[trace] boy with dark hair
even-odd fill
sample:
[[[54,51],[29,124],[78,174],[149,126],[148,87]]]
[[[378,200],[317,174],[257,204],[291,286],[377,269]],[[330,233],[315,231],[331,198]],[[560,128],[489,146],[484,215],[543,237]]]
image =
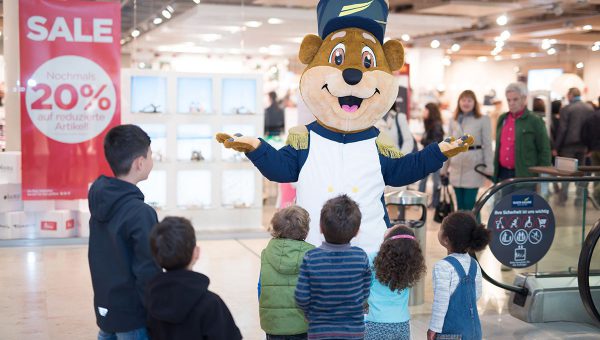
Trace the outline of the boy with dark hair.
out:
[[[223,339],[234,340],[242,338],[238,329],[228,308],[218,295],[208,290],[209,278],[202,274],[193,271],[193,267],[199,257],[199,248],[196,244],[195,231],[189,220],[179,217],[166,217],[152,229],[150,236],[150,247],[153,255],[160,266],[166,270],[150,281],[148,288],[148,294],[146,298],[148,309],[148,326],[151,339],[182,339]]]
[[[271,233],[273,237],[261,254],[261,266],[259,286],[259,312],[261,327],[266,333],[267,340],[298,340],[307,338],[307,325],[304,314],[297,306],[294,300],[294,294],[300,266],[305,253],[315,247],[304,241],[308,235],[310,221],[309,214],[306,210],[298,206],[290,206],[275,213],[271,221]]]
[[[137,186],[138,182],[147,179],[153,165],[149,136],[140,128],[134,125],[121,125],[111,129],[107,134],[104,141],[105,156],[113,172],[115,177],[100,176],[92,185],[88,194],[91,215],[88,257],[94,294],[94,306],[97,324],[100,328],[98,339],[147,339],[146,320],[146,311],[143,302],[147,282],[161,270],[151,257],[148,236],[153,225],[157,223],[157,216],[155,210],[144,202],[144,196]]]
[[[308,334],[309,339],[363,339],[365,327],[363,312],[363,307],[369,296],[371,280],[371,272],[367,255],[361,248],[350,246],[350,241],[358,232],[362,216],[357,203],[344,194],[326,202],[321,211],[320,220],[320,227],[325,239],[321,246],[307,252],[302,263],[295,293],[295,297],[297,304],[304,312],[309,323]]]

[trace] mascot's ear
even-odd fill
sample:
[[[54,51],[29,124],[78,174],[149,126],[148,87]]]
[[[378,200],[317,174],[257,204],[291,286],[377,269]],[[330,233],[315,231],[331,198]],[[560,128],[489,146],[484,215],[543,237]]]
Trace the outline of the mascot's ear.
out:
[[[383,46],[384,53],[387,61],[390,67],[391,71],[396,71],[402,68],[404,61],[404,49],[402,44],[399,40],[395,40],[391,39],[392,40],[387,41]]]
[[[299,54],[299,58],[302,63],[306,65],[310,64],[318,52],[319,49],[323,42],[321,38],[312,34],[310,34],[305,36],[301,44]]]

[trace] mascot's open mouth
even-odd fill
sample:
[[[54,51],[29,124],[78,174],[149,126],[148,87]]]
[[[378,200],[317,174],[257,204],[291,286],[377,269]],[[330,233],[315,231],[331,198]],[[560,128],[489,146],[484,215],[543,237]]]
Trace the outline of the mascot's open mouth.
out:
[[[355,112],[359,109],[361,104],[363,100],[369,98],[361,98],[354,96],[345,96],[341,97],[337,97],[340,107],[345,111],[350,113]],[[329,94],[333,96],[329,90],[327,84],[322,86],[322,89],[326,89]],[[378,93],[380,94],[380,91],[376,88],[373,94],[374,95]]]
[[[344,111],[349,112],[354,112],[358,110],[363,100],[363,99],[358,97],[352,96],[346,96],[342,97],[338,97],[338,100],[341,107]]]

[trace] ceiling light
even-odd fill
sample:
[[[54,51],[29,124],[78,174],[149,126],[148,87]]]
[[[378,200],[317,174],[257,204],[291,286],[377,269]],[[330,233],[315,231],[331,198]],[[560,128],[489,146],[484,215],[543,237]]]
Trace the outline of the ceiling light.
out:
[[[435,40],[432,40],[430,44],[431,48],[437,49],[436,48],[440,47],[440,42],[438,40],[434,39]]]
[[[505,42],[503,41],[497,41],[496,44],[496,48],[502,48],[505,44]]]
[[[555,52],[557,52],[555,48],[551,48],[547,50],[548,55],[553,55],[557,53]]]
[[[501,15],[496,19],[496,23],[501,26],[503,26],[507,24],[508,20],[507,16],[505,15]]]
[[[499,61],[503,59],[502,58],[501,56],[495,56],[494,59],[495,61]]]
[[[592,30],[592,25],[585,25],[581,28],[586,31]]]
[[[257,28],[261,26],[262,26],[262,22],[258,21],[246,21],[244,25],[251,28]]]
[[[259,53],[264,54],[268,53],[269,51],[269,49],[268,48],[263,46],[264,47],[260,47],[259,49]]]
[[[492,50],[490,54],[493,56],[495,56],[499,54],[502,50],[503,49],[496,49]]]
[[[406,42],[408,42],[410,39],[410,35],[408,34],[402,34],[401,37],[402,40]]]
[[[169,5],[165,7],[167,8],[166,9],[171,13],[175,12],[174,11],[173,7]]]
[[[269,18],[267,22],[270,24],[275,25],[282,24],[283,22],[283,20],[278,18]]]
[[[593,44],[596,45],[600,45],[600,41],[597,41]]]
[[[521,54],[512,54],[511,57],[513,59],[519,59],[521,58]]]
[[[552,45],[548,39],[544,39],[542,42],[541,47],[542,49],[547,50],[550,48],[551,48]]]
[[[558,42],[557,39],[550,39],[548,40],[550,44],[556,44]]]
[[[591,51],[596,51],[600,50],[600,45],[594,45],[591,49],[593,50]]]
[[[561,5],[560,4],[556,4],[552,9],[553,13],[557,16],[561,16],[564,12],[564,11]]]
[[[451,48],[450,48],[452,52],[457,52],[459,51],[461,47],[460,44],[456,43],[452,45]]]
[[[489,59],[485,56],[480,56],[476,59],[481,62],[485,62]]]
[[[450,66],[452,62],[451,63],[451,59],[447,56],[442,59],[442,64],[445,66]]]
[[[137,29],[136,29],[131,32],[131,36],[135,38],[139,36],[140,35],[140,31]]]
[[[576,64],[576,68],[578,69],[582,69],[584,67],[584,63],[583,62],[579,62]]]
[[[161,19],[163,18],[157,17],[153,20],[153,24],[157,25],[161,24],[163,20]]]
[[[503,39],[501,40],[506,40],[510,38],[511,35],[509,31],[507,30],[506,30],[502,32],[500,36]]]
[[[200,39],[206,42],[213,42],[218,40],[222,38],[222,35],[218,34],[202,34],[198,36],[200,37]]]
[[[138,64],[138,68],[143,69],[147,66],[146,65],[144,62],[141,62]]]
[[[164,18],[169,19],[172,17],[171,11],[170,13],[167,9],[166,9],[161,12],[161,13]]]
[[[192,0],[194,3],[199,4],[201,3],[201,0]]]

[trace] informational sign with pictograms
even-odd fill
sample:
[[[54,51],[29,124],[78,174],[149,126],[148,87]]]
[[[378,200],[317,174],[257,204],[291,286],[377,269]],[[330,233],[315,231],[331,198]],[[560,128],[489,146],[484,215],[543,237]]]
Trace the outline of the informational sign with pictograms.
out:
[[[549,204],[540,196],[533,192],[522,190],[503,197],[490,214],[487,227],[491,232],[490,248],[493,254],[502,264],[514,268],[523,268],[533,265],[542,259],[548,251],[553,241],[555,230],[555,219]]]
[[[119,1],[109,2],[42,0],[19,0],[20,67],[22,164],[23,174],[22,178],[23,200],[55,199],[73,199],[86,198],[89,184],[101,174],[112,174],[104,158],[103,139],[110,128],[120,123],[120,5]]]

